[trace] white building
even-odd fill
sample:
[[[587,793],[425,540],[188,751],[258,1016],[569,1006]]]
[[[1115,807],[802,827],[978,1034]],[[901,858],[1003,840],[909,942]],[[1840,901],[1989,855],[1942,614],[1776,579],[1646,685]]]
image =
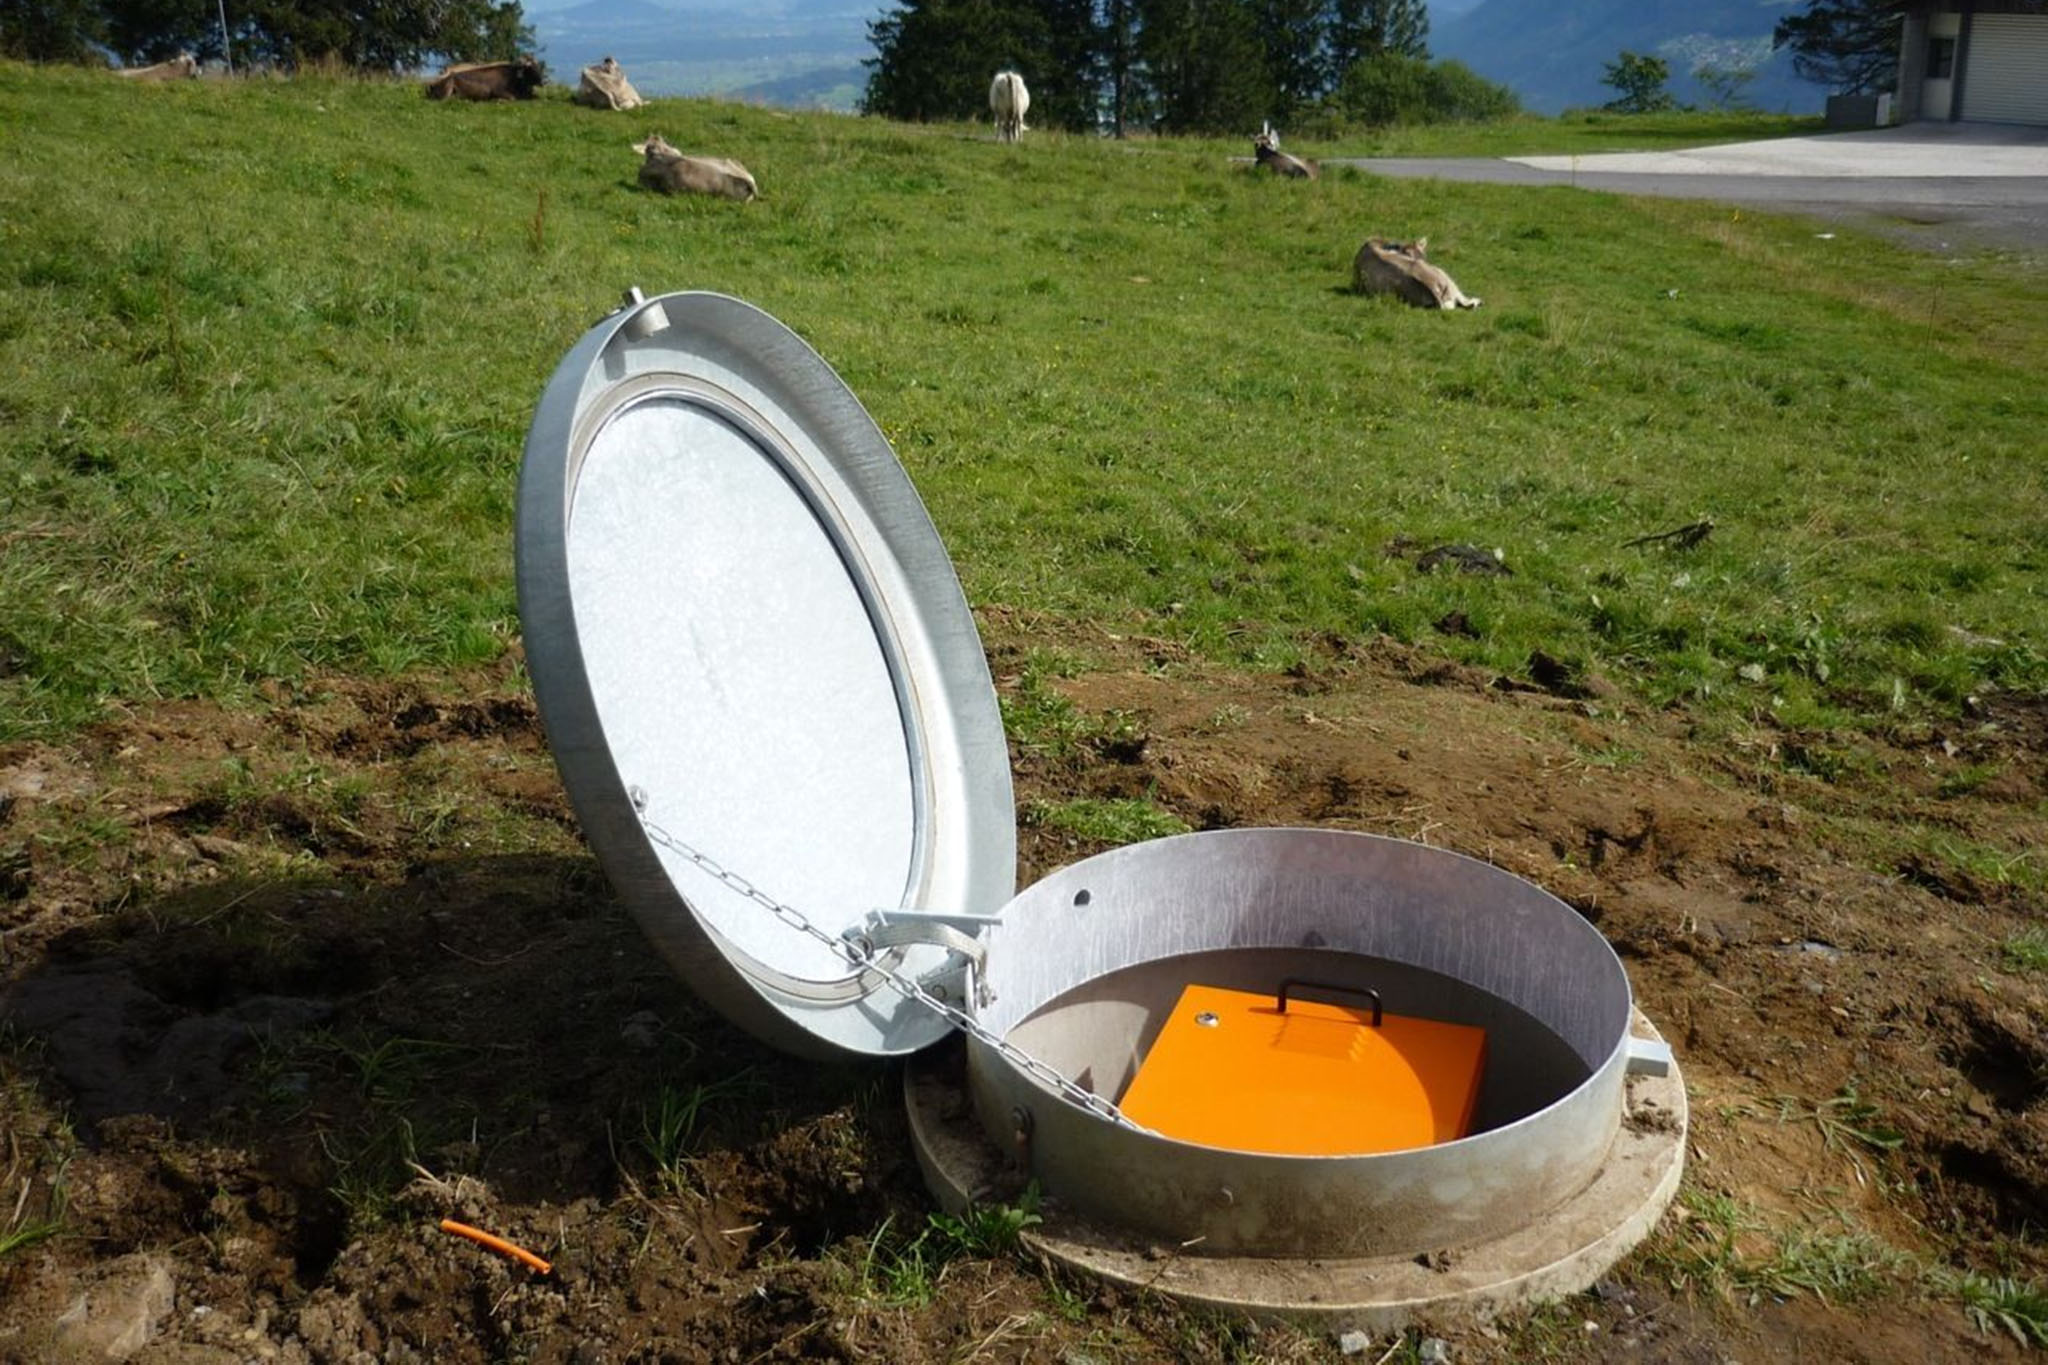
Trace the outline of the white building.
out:
[[[1908,0],[1902,31],[1898,87],[1893,100],[1898,121],[1926,120],[2048,125],[2048,4],[2041,0]]]

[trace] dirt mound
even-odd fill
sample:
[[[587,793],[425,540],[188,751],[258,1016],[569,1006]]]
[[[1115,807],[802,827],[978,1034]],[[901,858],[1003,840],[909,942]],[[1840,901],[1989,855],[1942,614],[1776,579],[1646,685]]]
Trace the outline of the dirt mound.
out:
[[[1313,1335],[1211,1321],[1046,1274],[930,1218],[888,1069],[811,1067],[762,1048],[698,1004],[645,948],[577,836],[530,699],[506,673],[390,685],[335,679],[237,714],[181,702],[111,721],[73,744],[0,750],[0,1178],[0,1358],[37,1358],[84,1285],[161,1265],[175,1294],[133,1359],[686,1361],[1312,1359],[1335,1351]],[[2048,1191],[2048,1060],[2041,980],[2016,948],[2048,909],[2027,852],[2042,843],[2048,708],[1996,697],[1950,726],[1860,737],[1789,734],[1765,720],[1702,740],[1683,715],[1632,708],[1596,679],[1490,678],[1381,643],[1337,643],[1287,677],[1198,666],[1169,642],[1074,635],[992,611],[983,622],[1014,737],[1024,880],[1104,846],[1075,810],[1115,808],[1187,828],[1310,824],[1400,836],[1479,856],[1549,888],[1598,925],[1623,955],[1642,1004],[1682,1051],[1697,1118],[1684,1212],[1595,1295],[1455,1343],[1457,1360],[1608,1355],[1657,1360],[1985,1359],[2010,1344],[1971,1325],[1955,1277],[2039,1274]],[[551,1259],[544,1279],[437,1228],[444,1215],[486,1227]]]

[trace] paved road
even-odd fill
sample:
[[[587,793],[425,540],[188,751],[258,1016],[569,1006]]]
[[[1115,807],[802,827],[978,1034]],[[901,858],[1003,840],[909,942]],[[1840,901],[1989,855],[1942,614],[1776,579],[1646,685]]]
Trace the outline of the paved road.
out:
[[[1532,185],[1564,185],[1620,193],[1709,200],[1813,216],[1873,229],[1931,250],[1986,246],[2037,252],[2048,250],[2048,129],[1917,123],[1904,128],[1666,152],[1504,159],[1358,159],[1330,161],[1385,175]]]

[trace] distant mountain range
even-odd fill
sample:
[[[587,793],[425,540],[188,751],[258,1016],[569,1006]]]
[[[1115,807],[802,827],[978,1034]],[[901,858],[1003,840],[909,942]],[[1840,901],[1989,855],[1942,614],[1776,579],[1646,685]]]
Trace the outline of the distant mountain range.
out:
[[[1753,69],[1757,74],[1741,91],[1742,102],[1770,111],[1818,112],[1828,92],[1791,74],[1790,53],[1771,53],[1771,35],[1779,17],[1804,8],[1803,0],[1583,0],[1562,4],[1554,0],[1435,0],[1429,41],[1433,56],[1458,59],[1483,76],[1513,88],[1531,111],[1554,114],[1570,107],[1598,106],[1617,94],[1600,82],[1603,71],[1623,50],[1662,57],[1671,68],[1670,92],[1681,102],[1711,106],[1711,93],[1691,75],[1702,64]]]
[[[1516,91],[1526,107],[1542,114],[1601,104],[1615,96],[1599,77],[1622,50],[1662,56],[1672,68],[1671,92],[1682,102],[1711,105],[1711,94],[1690,74],[1703,63],[1751,68],[1758,74],[1740,93],[1744,102],[1766,110],[1818,111],[1827,92],[1792,75],[1788,54],[1770,52],[1770,34],[1780,16],[1804,7],[1799,0],[1432,0],[1431,54],[1457,60]],[[872,56],[866,26],[889,6],[881,0],[762,0],[742,8],[719,0],[526,0],[525,9],[553,78],[573,83],[577,69],[610,54],[623,63],[636,87],[648,95],[709,94],[784,107],[852,110],[866,84],[863,60]]]
[[[866,25],[883,10],[874,0],[759,0],[746,6],[703,0],[528,0],[523,6],[552,79],[574,84],[576,70],[610,55],[621,61],[636,89],[649,96],[710,94],[785,107],[852,110],[866,84],[862,59],[872,55]]]

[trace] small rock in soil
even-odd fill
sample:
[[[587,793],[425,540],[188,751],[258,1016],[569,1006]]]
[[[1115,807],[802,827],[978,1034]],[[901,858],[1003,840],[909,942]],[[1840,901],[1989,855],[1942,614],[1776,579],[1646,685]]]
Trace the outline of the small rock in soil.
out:
[[[53,1338],[58,1358],[124,1361],[137,1353],[154,1338],[173,1305],[174,1287],[167,1265],[158,1258],[137,1253],[115,1260],[97,1281],[77,1296],[56,1321]]]
[[[620,1039],[628,1047],[639,1052],[653,1052],[658,1045],[662,1024],[661,1016],[650,1010],[642,1010],[626,1018],[620,1029]]]
[[[249,845],[221,836],[202,834],[195,834],[190,837],[190,842],[198,853],[210,860],[217,862],[233,862],[249,859],[253,852]]]
[[[1341,1353],[1348,1356],[1361,1355],[1370,1348],[1372,1341],[1370,1334],[1355,1330],[1342,1333],[1337,1340]]]
[[[1418,1348],[1418,1361],[1423,1365],[1450,1365],[1451,1357],[1449,1344],[1443,1339],[1431,1337],[1423,1339]]]

